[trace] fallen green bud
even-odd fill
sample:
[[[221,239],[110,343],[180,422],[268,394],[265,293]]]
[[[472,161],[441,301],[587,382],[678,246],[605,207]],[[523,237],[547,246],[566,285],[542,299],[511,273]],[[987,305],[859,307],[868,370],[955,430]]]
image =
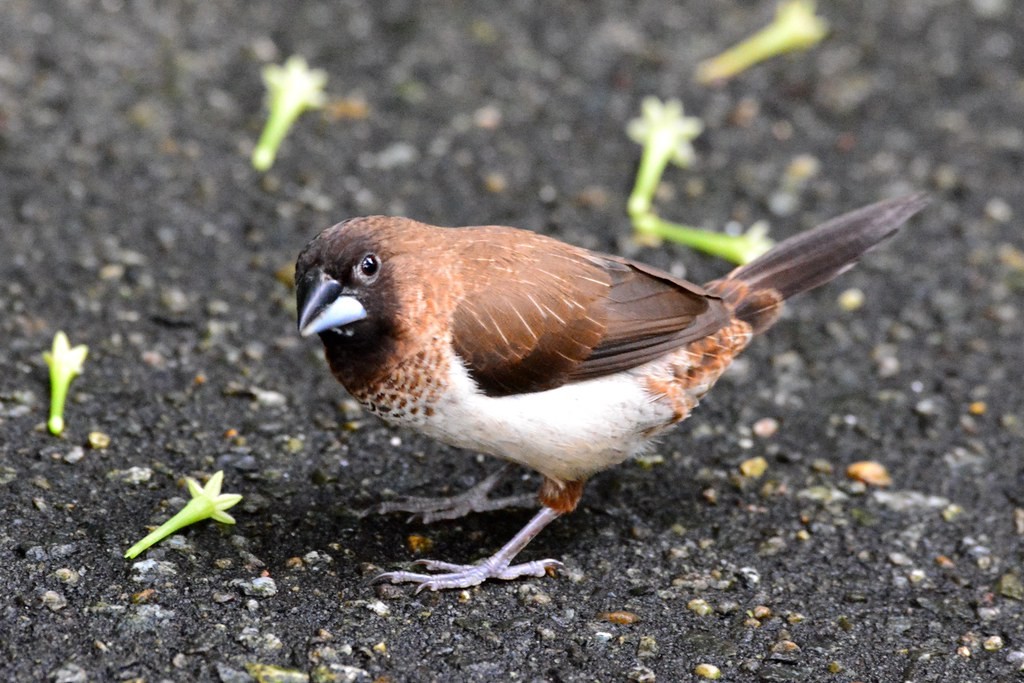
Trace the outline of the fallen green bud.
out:
[[[67,335],[62,331],[58,331],[53,340],[51,351],[43,353],[43,358],[49,367],[51,390],[51,400],[49,416],[47,425],[50,432],[55,435],[60,435],[64,429],[64,423],[63,412],[70,384],[73,378],[81,373],[89,348],[83,344],[71,348]]]
[[[266,171],[272,166],[281,143],[300,114],[309,109],[322,107],[326,101],[323,89],[327,81],[327,73],[319,69],[310,69],[305,59],[300,56],[292,56],[282,65],[269,64],[262,71],[263,80],[268,93],[269,116],[252,156],[252,164],[258,171]]]
[[[779,5],[774,19],[769,25],[717,56],[702,62],[697,66],[696,75],[698,82],[706,84],[730,78],[758,63],[778,55],[797,50],[804,50],[814,46],[824,38],[828,31],[827,22],[815,15],[815,0],[783,0]]]
[[[223,471],[219,471],[212,475],[205,486],[201,487],[196,480],[186,476],[186,482],[192,498],[184,508],[163,524],[134,545],[124,555],[131,560],[153,545],[183,528],[209,518],[225,524],[235,524],[235,519],[224,511],[242,501],[242,494],[220,494],[223,479]]]

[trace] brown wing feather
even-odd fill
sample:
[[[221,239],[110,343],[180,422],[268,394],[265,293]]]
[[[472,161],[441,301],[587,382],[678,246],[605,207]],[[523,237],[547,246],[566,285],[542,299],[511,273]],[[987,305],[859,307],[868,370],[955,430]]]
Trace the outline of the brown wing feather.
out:
[[[720,300],[699,287],[642,264],[615,257],[596,254],[534,234],[516,231],[515,243],[501,239],[508,228],[475,228],[463,230],[458,243],[462,260],[473,275],[465,296],[453,314],[453,345],[475,381],[487,395],[497,396],[551,389],[571,381],[597,377],[641,365],[676,347],[720,329],[728,320],[728,312]]]

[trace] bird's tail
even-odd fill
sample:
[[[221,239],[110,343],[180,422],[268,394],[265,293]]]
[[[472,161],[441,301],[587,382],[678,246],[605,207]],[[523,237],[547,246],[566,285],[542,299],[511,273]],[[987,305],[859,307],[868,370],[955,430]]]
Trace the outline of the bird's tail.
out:
[[[783,301],[793,295],[825,284],[853,266],[861,255],[896,232],[900,226],[930,201],[924,192],[870,205],[832,219],[821,225],[785,240],[757,259],[734,270],[725,277],[708,283],[705,288],[724,299],[738,317],[751,325],[755,334],[763,331],[773,324],[781,311]]]

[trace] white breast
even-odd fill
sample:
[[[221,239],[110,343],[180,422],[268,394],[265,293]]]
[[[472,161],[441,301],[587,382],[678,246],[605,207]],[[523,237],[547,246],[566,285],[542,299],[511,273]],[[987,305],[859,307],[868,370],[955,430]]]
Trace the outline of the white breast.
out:
[[[547,391],[491,398],[479,392],[464,366],[455,358],[445,396],[434,407],[434,414],[416,426],[425,433],[453,445],[482,452],[527,466],[549,477],[569,481],[586,477],[620,462],[642,450],[649,434],[671,424],[674,412],[666,405],[654,399],[646,390],[640,375],[651,371],[651,367],[643,366],[632,371],[568,384]]]

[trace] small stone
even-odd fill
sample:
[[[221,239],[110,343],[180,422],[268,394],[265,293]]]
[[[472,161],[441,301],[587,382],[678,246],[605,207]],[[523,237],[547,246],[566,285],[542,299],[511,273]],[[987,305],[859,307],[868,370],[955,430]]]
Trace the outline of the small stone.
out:
[[[89,447],[95,450],[103,450],[110,446],[111,440],[110,436],[103,432],[97,431],[93,431],[88,434],[87,441]]]
[[[1001,650],[1004,646],[1004,642],[1001,636],[997,635],[986,637],[983,643],[983,648],[989,652],[993,652]]]
[[[82,460],[85,456],[85,452],[83,448],[79,446],[77,446],[70,449],[63,457],[64,462],[70,464],[74,464]]]
[[[137,485],[150,481],[153,475],[152,469],[148,467],[142,467],[134,466],[124,470],[116,470],[110,471],[106,478],[128,484]]]
[[[160,579],[177,575],[177,570],[174,563],[167,561],[160,561],[152,559],[145,560],[133,563],[132,568],[132,580],[144,583],[151,583]]]
[[[86,683],[91,679],[85,669],[78,665],[73,663],[69,663],[61,666],[61,667],[50,673],[50,680],[54,683]]]
[[[912,564],[912,560],[905,554],[898,552],[893,552],[889,554],[889,560],[893,565],[900,566],[909,566]]]
[[[864,304],[866,297],[862,290],[855,288],[850,288],[843,291],[838,298],[838,304],[843,311],[850,312],[860,309]]]
[[[262,597],[269,597],[277,594],[278,589],[273,578],[269,577],[257,577],[251,580],[239,579],[231,580],[230,585],[240,588],[243,594],[247,596]]]
[[[316,666],[312,671],[312,680],[316,683],[370,683],[373,679],[367,670],[337,662],[328,662]]]
[[[963,508],[959,504],[952,503],[943,508],[941,514],[944,520],[948,522],[952,522],[964,512]]]
[[[853,480],[858,481],[871,486],[886,487],[892,485],[892,480],[885,466],[880,463],[873,461],[861,461],[850,464],[846,471],[847,477]]]
[[[656,679],[656,675],[654,671],[649,668],[642,665],[637,665],[631,670],[627,676],[628,680],[634,683],[655,683]]]
[[[309,675],[302,671],[266,664],[253,663],[246,665],[246,669],[251,676],[259,683],[308,683],[309,679]]]
[[[53,574],[56,579],[67,585],[76,585],[81,577],[78,572],[70,568],[62,567],[55,570]]]
[[[767,460],[763,456],[758,456],[744,461],[739,465],[739,472],[745,477],[756,479],[762,477],[768,468]]]
[[[389,607],[383,602],[379,600],[370,600],[365,605],[368,610],[381,617],[385,617],[389,616],[391,612]]]
[[[281,407],[286,405],[287,401],[285,395],[277,391],[267,390],[256,387],[251,387],[250,392],[255,398],[258,404],[264,407]]]
[[[778,432],[779,424],[776,419],[769,417],[759,419],[755,422],[752,428],[753,433],[760,438],[769,438]]]
[[[739,569],[738,572],[742,579],[746,587],[751,588],[758,586],[761,581],[759,571],[752,567],[746,566]]]
[[[689,601],[686,608],[700,616],[706,616],[712,613],[713,609],[707,601],[699,598],[696,598]]]
[[[700,663],[694,669],[694,674],[702,678],[712,680],[717,680],[721,678],[722,673],[719,667],[709,663]]]
[[[1002,596],[1019,601],[1024,599],[1024,585],[1018,575],[1009,571],[999,579],[996,585],[996,591]]]
[[[433,540],[428,537],[418,534],[410,534],[406,539],[406,545],[410,552],[414,554],[420,554],[428,552],[433,548]]]
[[[499,172],[493,172],[485,175],[484,178],[484,185],[487,191],[494,194],[499,194],[504,192],[508,186],[508,181],[506,176]]]
[[[67,599],[60,593],[55,591],[47,590],[41,596],[41,601],[43,606],[55,612],[60,610],[67,606]]]
[[[639,617],[634,613],[626,611],[612,611],[610,612],[604,612],[599,615],[600,619],[616,624],[627,625],[635,623],[639,621]]]
[[[1001,223],[1008,223],[1013,217],[1013,211],[1009,204],[1002,198],[996,197],[989,200],[985,206],[985,213],[987,217],[994,221]]]
[[[637,656],[641,658],[651,657],[657,654],[658,650],[657,640],[652,636],[642,636],[639,641],[637,652]]]
[[[141,604],[132,606],[125,618],[125,624],[131,631],[144,631],[155,632],[167,626],[161,623],[170,620],[175,616],[175,612],[162,607],[158,604]]]

